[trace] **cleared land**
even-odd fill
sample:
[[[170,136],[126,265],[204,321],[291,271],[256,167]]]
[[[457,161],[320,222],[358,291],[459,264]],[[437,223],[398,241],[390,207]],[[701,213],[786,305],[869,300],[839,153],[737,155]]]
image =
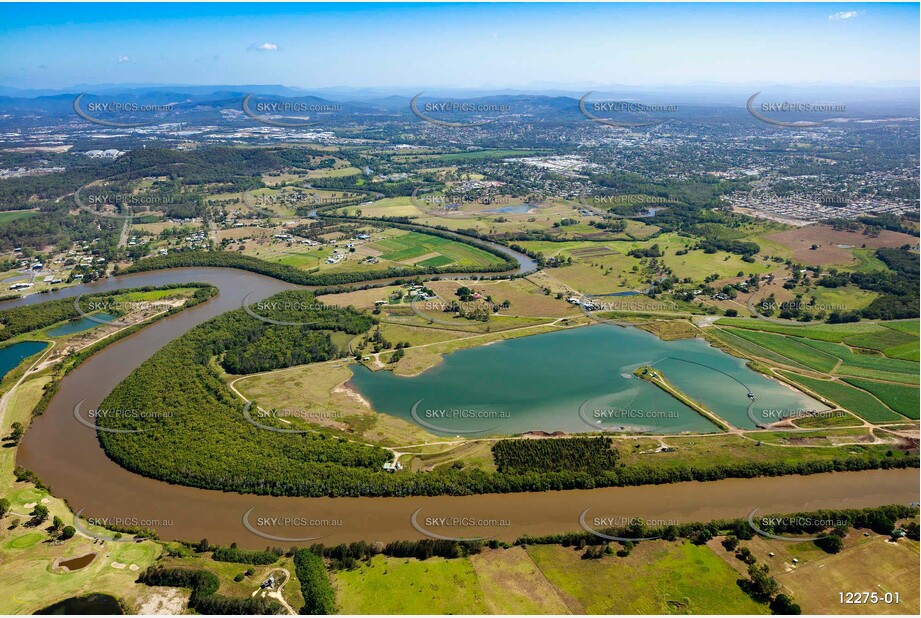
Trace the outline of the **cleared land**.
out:
[[[486,614],[487,608],[473,567],[468,559],[453,559],[433,558],[423,561],[410,558],[391,558],[376,555],[369,565],[363,564],[356,570],[335,572],[331,578],[336,591],[340,614]]]
[[[820,265],[850,265],[858,262],[851,250],[865,247],[873,249],[881,247],[898,247],[906,244],[913,245],[917,244],[917,238],[904,234],[884,230],[876,237],[870,237],[858,232],[838,231],[827,225],[811,225],[768,235],[768,239],[785,247],[791,252],[790,257],[800,263]],[[818,249],[811,249],[813,244],[819,245]]]
[[[627,558],[606,556],[600,559],[583,560],[579,550],[553,545],[534,545],[527,548],[529,554],[549,581],[558,588],[573,613],[606,614],[659,614],[682,613],[707,614],[768,614],[768,608],[755,602],[736,585],[737,573],[705,546],[697,546],[687,542],[650,541],[639,543]]]

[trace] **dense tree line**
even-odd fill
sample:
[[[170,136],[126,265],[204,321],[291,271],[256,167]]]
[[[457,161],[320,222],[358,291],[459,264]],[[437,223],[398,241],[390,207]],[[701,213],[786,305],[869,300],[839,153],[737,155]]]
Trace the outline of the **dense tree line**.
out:
[[[321,557],[308,549],[301,549],[296,552],[294,557],[295,567],[295,573],[300,583],[301,591],[305,601],[305,605],[301,610],[301,614],[310,615],[327,615],[335,613],[335,594],[329,581],[325,566]]]
[[[749,257],[760,252],[760,247],[756,242],[738,240],[711,238],[705,238],[698,243],[698,247],[708,254],[716,253],[718,251],[723,251]]]
[[[253,272],[295,284],[309,286],[332,286],[372,280],[428,274],[469,272],[470,273],[512,270],[518,263],[513,260],[486,268],[473,266],[419,267],[392,267],[381,270],[369,270],[332,273],[312,273],[287,265],[268,262],[251,256],[241,255],[235,252],[215,251],[175,251],[165,256],[156,256],[144,259],[123,270],[123,274],[171,268],[190,267],[219,267],[236,268]]]
[[[870,529],[880,534],[890,534],[897,520],[918,516],[918,508],[901,504],[859,509],[825,509],[816,511],[787,514],[780,517],[769,517],[768,512],[761,515],[771,521],[771,525],[762,525],[757,521],[758,527],[767,532],[781,535],[814,534],[837,526],[828,522],[840,522],[843,528]],[[671,541],[681,538],[698,540],[708,535],[712,537],[725,533],[737,539],[750,540],[755,533],[746,519],[723,519],[707,522],[694,522],[664,526],[647,526],[641,522],[628,526],[614,527],[596,530],[605,534],[627,538],[651,537],[656,536]],[[514,542],[519,545],[556,544],[581,548],[587,545],[607,544],[607,540],[591,533],[581,531],[538,536],[524,536]]]
[[[280,551],[275,549],[257,550],[250,550],[239,548],[234,544],[228,547],[219,547],[215,548],[212,554],[212,559],[216,561],[260,565],[267,565],[276,563],[281,555]]]
[[[610,437],[592,438],[540,439],[504,440],[496,442],[492,449],[495,462],[499,472],[503,474],[518,474],[540,472],[561,472],[581,469],[592,474],[600,474],[614,470],[618,464],[618,454]]]
[[[216,594],[220,584],[218,577],[210,572],[202,569],[168,568],[151,566],[139,577],[138,582],[151,586],[166,586],[188,588],[192,590],[187,607],[203,615],[270,615],[282,613],[283,609],[278,603],[261,598],[236,598]]]

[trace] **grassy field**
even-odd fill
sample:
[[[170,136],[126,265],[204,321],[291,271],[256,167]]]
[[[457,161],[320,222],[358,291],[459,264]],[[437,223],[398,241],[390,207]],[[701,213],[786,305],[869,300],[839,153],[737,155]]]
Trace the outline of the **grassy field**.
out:
[[[791,366],[803,369],[809,369],[805,366],[771,350],[769,350],[735,334],[737,329],[718,328],[707,331],[716,335],[716,338],[732,348],[749,355],[766,359],[778,364]]]
[[[694,281],[701,281],[709,275],[716,274],[719,279],[734,277],[741,271],[747,275],[756,274],[762,274],[769,271],[775,266],[771,263],[760,261],[753,263],[744,262],[740,255],[719,251],[713,254],[708,254],[701,250],[693,250],[684,255],[676,255],[676,251],[681,247],[670,247],[662,259],[672,270],[675,276],[681,279],[688,277]]]
[[[736,329],[733,334],[774,352],[799,364],[824,373],[830,373],[840,359],[819,351],[807,345],[805,339],[798,339],[783,335]]]
[[[317,269],[321,272],[381,271],[389,267],[419,266],[423,267],[474,266],[488,269],[502,263],[500,258],[488,252],[464,243],[428,234],[393,229],[381,230],[371,228],[363,230],[373,235],[370,241],[344,241],[341,234],[329,234],[328,239],[333,243],[311,247],[289,242],[280,242],[263,236],[256,240],[245,242],[245,253],[264,260],[288,265],[305,270]],[[326,260],[340,256],[332,264]],[[367,262],[372,258],[374,263]]]
[[[874,292],[863,290],[854,286],[847,286],[836,288],[829,288],[816,286],[804,291],[804,301],[808,302],[808,298],[814,299],[817,307],[834,307],[841,311],[854,311],[866,308],[879,295]],[[799,287],[793,292],[800,292]]]
[[[570,614],[570,610],[560,593],[546,578],[527,552],[521,546],[505,550],[487,550],[470,557],[482,590],[487,611],[491,614]]]
[[[917,582],[919,578],[918,555],[917,545],[904,540],[895,544],[887,542],[885,538],[877,537],[873,541],[848,548],[836,555],[823,555],[806,564],[776,575],[781,585],[790,591],[805,614],[900,614],[917,615],[919,610],[919,594]],[[900,604],[850,605],[840,603],[839,592],[876,592],[881,595],[887,592],[899,592]]]
[[[416,232],[411,232],[370,243],[369,248],[380,251],[380,259],[407,264],[413,264],[425,267],[439,267],[451,264],[458,266],[486,266],[501,263],[496,256],[475,247],[440,237]]]
[[[873,333],[855,336],[846,338],[844,342],[850,346],[859,347],[883,351],[892,348],[913,342],[917,343],[918,339],[917,333],[899,328],[893,328],[894,324],[890,324],[885,330],[877,331]]]
[[[802,385],[824,398],[832,401],[838,405],[871,422],[878,422],[897,421],[903,418],[891,410],[869,394],[838,381],[823,380],[802,376],[788,372],[781,372],[787,377],[794,382]]]
[[[777,324],[753,318],[721,318],[715,324],[722,326],[728,326],[766,332],[784,334],[823,341],[836,342],[841,342],[848,337],[860,334],[879,332],[885,328],[873,323],[828,324],[822,323],[803,324],[802,326]]]
[[[919,408],[921,408],[921,399],[919,399],[919,388],[910,386],[904,386],[855,378],[846,378],[845,381],[874,395],[889,407],[909,418],[919,420]]]
[[[904,539],[896,543],[887,542],[888,537],[871,533],[864,537],[864,531],[851,530],[844,540],[844,549],[837,554],[828,554],[811,542],[789,542],[757,536],[740,544],[748,548],[759,562],[768,566],[771,574],[781,585],[781,592],[791,595],[805,614],[917,614],[919,606],[919,591],[916,583],[919,577],[918,543]],[[900,592],[900,605],[849,605],[840,603],[839,592]],[[712,550],[743,577],[748,566],[720,545],[721,538],[717,537],[708,543]]]
[[[369,441],[385,445],[392,445],[436,441],[435,437],[415,425],[392,416],[373,412],[363,399],[342,386],[352,375],[345,362],[318,363],[247,377],[236,382],[235,386],[245,397],[256,402],[265,409],[303,410],[308,422],[296,417],[289,419],[292,424],[307,427],[322,427],[353,438],[357,436]]]
[[[846,347],[834,343],[818,341],[802,340],[805,344],[825,354],[837,357],[843,361],[844,365],[854,367],[860,367],[876,371],[907,374],[915,376],[915,382],[917,382],[918,364],[913,362],[887,358],[869,354],[859,354],[854,352]]]
[[[608,556],[595,560],[581,560],[581,551],[560,546],[546,545],[529,546],[526,550],[547,579],[558,588],[573,613],[604,614],[668,614],[675,613],[714,614],[768,614],[768,608],[755,602],[736,586],[737,573],[707,547],[684,542],[651,541],[639,543],[627,558]]]
[[[362,564],[357,570],[335,572],[331,577],[336,592],[340,614],[483,614],[487,609],[474,569],[469,559],[448,560],[441,558],[434,558],[424,561],[408,558],[391,558],[376,556],[369,565]]]
[[[436,557],[425,561],[379,556],[355,570],[334,572],[332,577],[340,613],[359,614],[449,614],[453,613],[530,614],[560,614],[577,613],[600,614],[680,613],[767,614],[767,607],[754,602],[736,586],[737,572],[709,548],[685,542],[652,541],[638,544],[629,557],[606,556],[599,560],[581,560],[581,551],[556,545],[538,545],[485,551],[469,558],[447,560]]]
[[[676,449],[670,452],[653,452],[662,444],[657,438],[638,438],[616,444],[622,462],[629,468],[634,467],[672,469],[686,466],[691,467],[731,466],[746,462],[796,464],[805,461],[831,461],[850,454],[871,453],[881,458],[891,446],[885,445],[863,445],[834,448],[812,448],[805,446],[793,446],[773,447],[769,444],[758,445],[757,441],[740,436],[721,434],[701,437],[671,436],[663,440],[667,445]],[[773,432],[778,442],[786,438],[782,432]],[[796,437],[795,433],[791,432],[788,437]]]
[[[0,211],[0,225],[8,222],[26,218],[36,215],[39,211],[27,210],[15,210],[11,211]]]

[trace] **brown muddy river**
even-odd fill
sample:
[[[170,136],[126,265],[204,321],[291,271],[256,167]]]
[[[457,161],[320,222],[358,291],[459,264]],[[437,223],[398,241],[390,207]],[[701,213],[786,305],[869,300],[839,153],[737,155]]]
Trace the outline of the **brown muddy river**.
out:
[[[157,530],[162,540],[206,538],[214,544],[236,542],[245,547],[260,548],[267,546],[424,538],[420,528],[436,535],[461,538],[481,536],[510,541],[520,536],[580,530],[579,516],[586,510],[589,524],[597,518],[614,518],[616,523],[636,517],[662,524],[747,516],[756,507],[760,514],[913,502],[918,500],[918,469],[745,479],[622,488],[450,497],[377,498],[299,498],[244,495],[172,485],[128,472],[108,459],[98,444],[95,431],[77,422],[72,411],[82,400],[84,409],[95,408],[120,381],[167,342],[207,319],[239,307],[243,298],[253,292],[250,303],[295,286],[251,273],[228,269],[192,268],[136,274],[1,304],[0,308],[75,296],[81,292],[202,280],[214,284],[221,290],[219,297],[159,322],[102,350],[66,377],[45,414],[35,419],[18,451],[18,464],[32,470],[82,517],[108,521],[124,526],[141,526]]]

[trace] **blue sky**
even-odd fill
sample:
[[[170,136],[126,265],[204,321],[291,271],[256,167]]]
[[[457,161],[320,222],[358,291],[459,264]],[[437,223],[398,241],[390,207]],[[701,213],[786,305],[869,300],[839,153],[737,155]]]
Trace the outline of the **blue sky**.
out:
[[[299,87],[372,86],[531,87],[547,83],[586,86],[602,84],[681,84],[703,81],[734,83],[769,82],[878,82],[919,79],[919,4],[445,4],[355,4],[311,5],[235,3],[231,4],[0,4],[0,85],[27,88],[54,88],[80,84],[125,83],[233,84],[280,84]]]

